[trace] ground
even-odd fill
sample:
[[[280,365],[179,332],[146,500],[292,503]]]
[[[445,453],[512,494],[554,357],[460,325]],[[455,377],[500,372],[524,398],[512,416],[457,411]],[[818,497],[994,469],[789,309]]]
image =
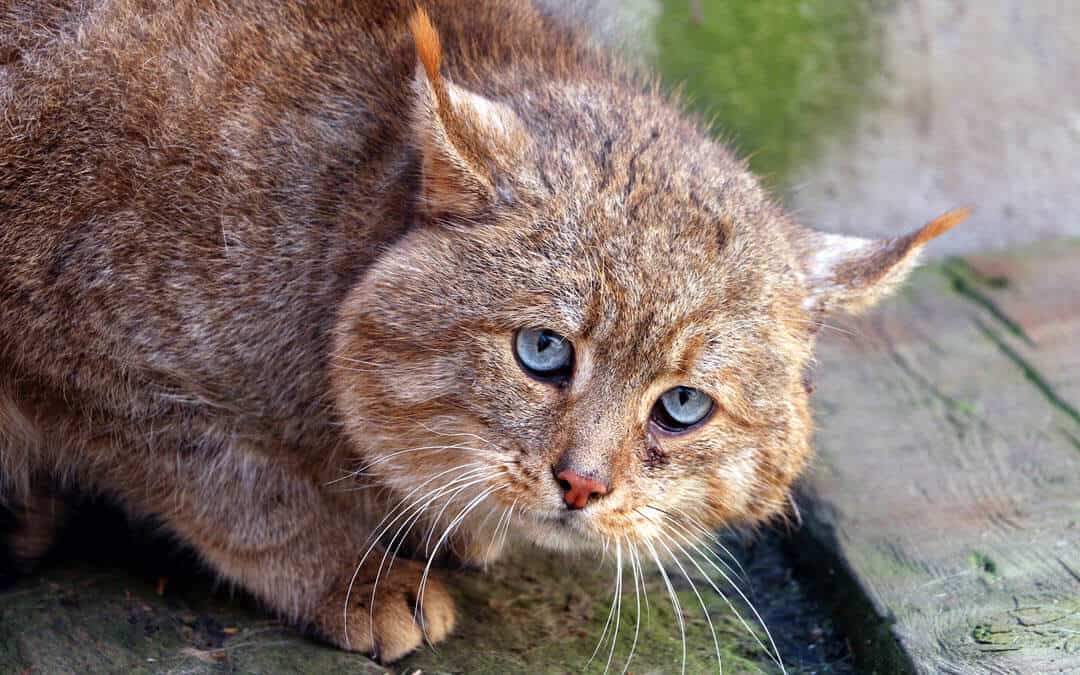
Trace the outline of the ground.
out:
[[[372,672],[387,672],[374,662],[321,645],[260,611],[248,597],[215,587],[212,578],[199,572],[195,561],[169,541],[152,536],[147,527],[130,527],[114,510],[93,504],[68,531],[62,548],[38,575],[18,579],[0,594],[0,672]],[[611,653],[608,641],[591,657],[604,632],[612,595],[613,569],[609,563],[527,552],[488,571],[445,570],[460,597],[463,619],[454,638],[435,649],[425,648],[389,671],[410,673],[603,672]],[[739,583],[771,630],[789,673],[852,673],[849,645],[834,630],[826,600],[793,571],[787,551],[792,539],[778,529],[750,538],[729,536],[721,543],[734,554]],[[780,672],[757,640],[767,640],[743,602],[731,594],[750,626],[745,628],[721,599],[697,581],[717,632],[715,645],[696,596],[674,568],[672,573],[687,631],[686,672],[714,671],[718,643],[725,672]],[[658,574],[649,574],[647,607],[643,605],[639,640],[629,672],[680,672],[683,652],[677,622]],[[622,672],[633,640],[636,604],[627,574],[618,641],[608,670]]]

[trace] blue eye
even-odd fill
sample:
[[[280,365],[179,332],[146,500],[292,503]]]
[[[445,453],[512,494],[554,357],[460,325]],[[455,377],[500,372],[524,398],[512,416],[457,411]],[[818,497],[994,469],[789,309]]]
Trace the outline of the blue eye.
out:
[[[519,330],[515,337],[515,354],[520,365],[526,373],[543,380],[565,379],[571,375],[574,354],[573,347],[567,339],[551,330],[526,328]]]
[[[663,394],[654,406],[652,414],[652,418],[659,426],[668,431],[677,432],[682,432],[697,424],[706,418],[713,408],[713,402],[711,398],[700,390],[681,386],[669,390]]]

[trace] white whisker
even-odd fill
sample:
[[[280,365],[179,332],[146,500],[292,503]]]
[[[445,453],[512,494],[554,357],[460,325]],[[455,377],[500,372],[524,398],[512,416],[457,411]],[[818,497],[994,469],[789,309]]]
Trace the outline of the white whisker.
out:
[[[437,445],[423,446],[401,449],[382,455],[357,469],[351,472],[351,476],[359,476],[364,475],[372,468],[401,455],[424,451],[431,452],[439,452],[452,450],[463,451],[479,457],[497,457],[497,454],[492,452],[485,448],[477,448],[462,444],[453,445]]]
[[[379,528],[398,511],[408,503],[409,497],[425,487],[428,484],[442,476],[453,471],[458,471],[473,465],[463,465],[439,473],[427,479],[403,497],[397,506],[390,510],[375,527],[371,536],[371,543],[360,559],[348,584],[343,609],[343,622],[344,642],[347,648],[352,647],[348,631],[349,603],[354,586],[365,561],[377,543],[401,516],[395,517],[380,533]],[[478,468],[471,470],[464,475],[475,473],[490,467],[479,466]],[[412,507],[405,508],[406,512]]]
[[[621,674],[625,675],[628,671],[636,650],[640,633],[641,615],[641,598],[643,594],[647,594],[644,587],[644,580],[640,565],[636,548],[628,539],[628,555],[633,576],[635,600],[635,625],[634,636],[630,651]]]
[[[649,508],[661,513],[667,522],[686,531],[692,528],[697,530],[703,540],[718,547],[729,556],[738,568],[738,572],[722,559],[717,556],[717,560],[735,576],[740,576],[745,582],[748,578],[747,573],[735,555],[720,542],[716,534],[708,529],[695,518],[688,514],[675,514],[647,503],[644,508]],[[638,511],[639,514],[655,523],[646,516]],[[682,523],[683,517],[688,522]]]
[[[686,669],[686,656],[687,652],[685,619],[682,614],[681,604],[678,599],[667,573],[654,546],[648,540],[645,543],[650,553],[658,568],[668,593],[680,630],[682,645],[682,652],[681,673],[685,675]]]
[[[592,662],[599,651],[602,647],[606,640],[607,634],[612,622],[615,608],[615,598],[618,591],[618,582],[617,578],[613,590],[612,599],[607,618],[602,633],[594,650],[586,664],[586,670]],[[607,537],[604,540],[604,547],[606,551],[608,543]]]
[[[517,497],[512,504],[503,529],[503,533],[500,539],[499,545],[501,549],[504,546],[509,533],[510,528],[515,509],[519,500]]]
[[[492,532],[491,540],[488,546],[488,556],[490,557],[496,549],[496,542],[499,538],[500,530],[503,526],[504,520],[508,520],[511,510],[517,502],[516,499],[513,504],[504,508],[504,509]],[[484,527],[482,523],[481,528]]]
[[[708,558],[704,559],[715,571],[721,575],[725,582],[735,590],[743,601],[751,610],[767,636],[771,649],[764,644],[728,597],[720,589],[692,555],[676,541],[672,540],[673,544],[681,550],[698,570],[713,589],[725,602],[742,625],[751,635],[766,654],[778,665],[782,673],[787,673],[777,646],[766,624],[751,601],[726,573],[714,564]]]
[[[658,542],[666,549],[672,560],[676,565],[687,582],[690,586],[701,607],[709,628],[713,640],[719,671],[722,675],[723,669],[718,637],[707,606],[692,579],[674,552],[665,541],[663,537],[658,537]]]
[[[390,556],[390,564],[385,568],[388,574],[395,556],[408,533],[424,514],[428,507],[451,490],[448,485],[417,509],[413,515],[405,520],[395,533],[386,547],[376,575],[372,589],[369,609],[370,613],[370,625],[373,632],[374,628],[374,610],[378,584],[382,576],[384,566],[392,549],[394,554]],[[464,490],[473,485],[489,480],[491,476],[484,475],[466,481],[452,490],[452,495],[447,499],[448,503]],[[397,540],[397,547],[393,546]],[[374,643],[374,633],[372,639]]]
[[[468,514],[483,502],[488,496],[509,487],[506,483],[488,488],[478,495],[464,507],[455,518],[445,529],[443,534],[436,544],[433,553],[439,548],[460,524]],[[424,624],[423,605],[427,581],[434,560],[431,556],[425,566],[421,579],[417,595],[418,599],[416,612],[422,631],[426,637],[426,629]]]
[[[604,670],[605,675],[610,667],[617,645],[618,634],[621,622],[622,606],[623,571],[622,554],[622,537],[616,539],[616,559],[617,563],[616,582],[616,592],[615,599],[616,603],[615,616],[615,622],[609,654]]]

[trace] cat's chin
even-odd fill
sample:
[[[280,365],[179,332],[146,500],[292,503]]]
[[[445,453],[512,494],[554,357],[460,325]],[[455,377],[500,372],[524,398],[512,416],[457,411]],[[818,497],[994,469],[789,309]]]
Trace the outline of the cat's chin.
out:
[[[574,512],[561,512],[556,514],[547,514],[527,513],[517,522],[517,530],[520,538],[546,549],[562,552],[600,551],[603,547],[603,538],[588,523],[587,517]]]

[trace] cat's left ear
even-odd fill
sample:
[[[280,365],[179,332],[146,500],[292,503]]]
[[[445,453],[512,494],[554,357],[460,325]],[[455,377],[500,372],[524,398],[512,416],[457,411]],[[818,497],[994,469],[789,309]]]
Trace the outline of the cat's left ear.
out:
[[[803,307],[814,312],[844,311],[854,313],[870,307],[901,283],[914,267],[922,247],[932,239],[946,232],[967,218],[971,210],[965,208],[949,212],[933,220],[918,230],[899,237],[878,240],[824,233],[800,227],[793,233],[792,239],[802,263],[809,291]]]
[[[411,132],[422,157],[420,195],[422,208],[433,217],[467,221],[497,200],[511,198],[510,177],[525,152],[528,137],[518,116],[508,106],[456,85],[440,75],[441,45],[439,36],[425,11],[418,8],[409,21],[419,63],[414,82],[415,98]]]

